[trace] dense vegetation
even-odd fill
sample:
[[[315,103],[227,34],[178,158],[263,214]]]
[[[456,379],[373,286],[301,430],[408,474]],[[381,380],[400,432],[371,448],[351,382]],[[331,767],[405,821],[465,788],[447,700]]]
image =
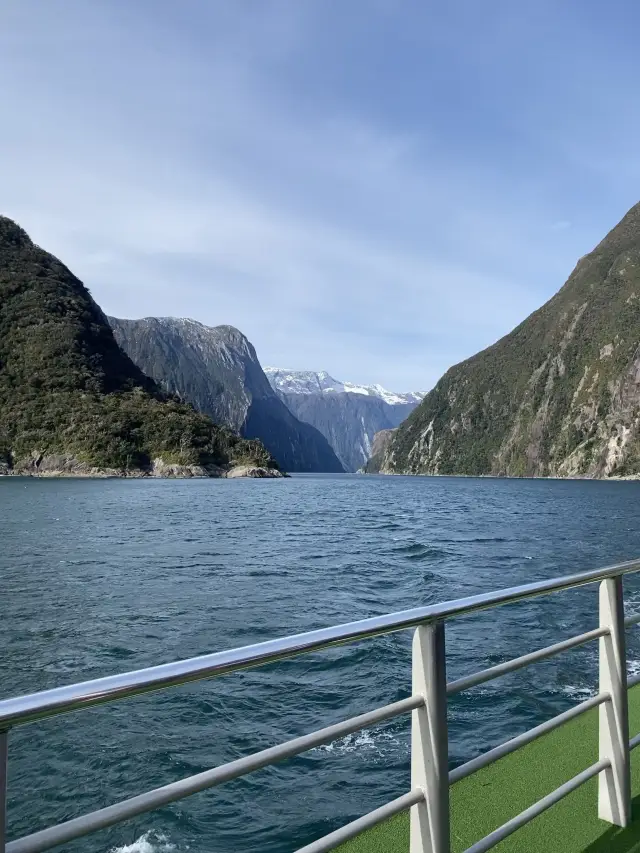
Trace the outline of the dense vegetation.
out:
[[[606,476],[640,472],[640,444],[638,433],[640,415],[640,205],[636,205],[591,253],[581,259],[561,291],[508,335],[474,357],[450,369],[396,433],[378,466],[383,470],[407,473]]]
[[[0,217],[0,458],[14,467],[50,455],[65,456],[98,468],[148,469],[156,458],[175,465],[224,466],[232,462],[270,466],[274,463],[260,442],[243,440],[227,429],[217,427],[205,416],[161,391],[152,380],[143,374],[116,344],[106,318],[85,287],[60,261],[35,245],[21,228],[8,218]]]

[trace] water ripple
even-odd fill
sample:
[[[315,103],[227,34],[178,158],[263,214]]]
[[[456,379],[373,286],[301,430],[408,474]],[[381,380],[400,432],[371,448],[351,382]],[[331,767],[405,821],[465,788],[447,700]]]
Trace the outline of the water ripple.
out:
[[[278,483],[207,481],[58,481],[0,480],[0,568],[3,596],[0,642],[3,649],[2,695],[28,692],[213,651],[636,557],[640,551],[640,529],[636,523],[640,484],[453,479],[304,476]],[[9,795],[10,837],[16,837],[409,695],[411,634],[401,633],[95,709],[12,732]],[[288,853],[404,791],[409,783],[409,716],[341,739],[292,760],[108,830],[64,851],[111,853]],[[597,646],[592,644],[451,698],[449,709],[451,764],[455,766],[592,694],[596,684]],[[453,621],[447,625],[448,675],[451,680],[595,626],[595,590],[583,589]],[[630,670],[640,672],[640,631],[629,638]],[[627,580],[628,613],[640,606],[640,582]]]

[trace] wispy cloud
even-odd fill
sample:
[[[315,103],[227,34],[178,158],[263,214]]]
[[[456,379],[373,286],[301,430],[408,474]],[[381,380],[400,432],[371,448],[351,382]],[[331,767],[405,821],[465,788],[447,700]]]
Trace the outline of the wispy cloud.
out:
[[[194,1],[180,8],[169,2],[126,3],[121,0],[9,0],[0,40],[0,75],[13,83],[0,91],[0,110],[13,117],[0,137],[0,181],[2,210],[20,221],[38,242],[57,254],[84,280],[107,312],[123,316],[170,314],[237,325],[252,339],[263,362],[329,370],[340,378],[382,382],[396,389],[429,387],[447,367],[504,334],[559,287],[576,259],[599,240],[604,222],[613,226],[623,193],[584,192],[579,181],[591,173],[575,153],[569,167],[565,133],[551,128],[548,142],[540,139],[541,102],[535,86],[512,94],[499,79],[501,50],[517,77],[524,72],[516,54],[529,20],[499,3],[487,23],[464,1],[467,27],[455,29],[451,12],[417,16],[414,22],[385,2],[373,4],[365,26],[354,10],[320,2],[268,2],[249,5]],[[598,216],[584,217],[585,204],[599,202]],[[539,23],[531,38],[539,48],[545,35]],[[576,120],[593,122],[594,104]],[[572,189],[564,198],[558,192],[559,179]]]

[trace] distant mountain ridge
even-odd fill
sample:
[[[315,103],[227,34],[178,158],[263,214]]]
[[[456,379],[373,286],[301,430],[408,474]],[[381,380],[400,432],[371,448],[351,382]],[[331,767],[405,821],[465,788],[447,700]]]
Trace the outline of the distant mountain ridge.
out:
[[[390,405],[407,404],[418,404],[425,396],[424,392],[395,393],[387,390],[378,384],[366,386],[336,380],[325,371],[302,371],[273,367],[265,367],[264,372],[274,388],[283,393],[307,394],[320,393],[353,393],[377,397]]]
[[[291,411],[301,420],[313,425],[326,437],[344,467],[348,471],[357,471],[367,462],[372,453],[372,444],[376,433],[396,428],[415,408],[424,397],[422,392],[397,393],[386,390],[380,385],[365,386],[336,380],[325,371],[300,371],[271,367],[266,367],[265,371],[267,378]]]
[[[227,325],[211,327],[191,319],[166,317],[150,317],[139,320],[126,320],[110,317],[109,321],[119,344],[139,367],[169,392],[175,393],[218,423],[226,425],[246,438],[259,438],[282,467],[290,472],[343,472],[343,467],[324,436],[312,426],[298,420],[272,388],[260,365],[255,349],[248,339],[235,327]]]
[[[640,472],[640,204],[636,204],[592,251],[580,259],[564,285],[549,301],[498,342],[469,359],[449,369],[368,467],[385,473],[584,477],[637,476]]]

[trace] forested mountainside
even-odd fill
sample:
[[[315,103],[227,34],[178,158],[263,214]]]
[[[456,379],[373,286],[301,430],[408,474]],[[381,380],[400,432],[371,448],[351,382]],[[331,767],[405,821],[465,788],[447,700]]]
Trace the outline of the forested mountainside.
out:
[[[0,217],[0,473],[54,474],[221,475],[237,464],[275,470],[275,463],[260,442],[244,440],[159,389],[155,382],[141,371],[118,346],[105,316],[82,283],[62,262],[33,243],[25,231],[8,217]]]

